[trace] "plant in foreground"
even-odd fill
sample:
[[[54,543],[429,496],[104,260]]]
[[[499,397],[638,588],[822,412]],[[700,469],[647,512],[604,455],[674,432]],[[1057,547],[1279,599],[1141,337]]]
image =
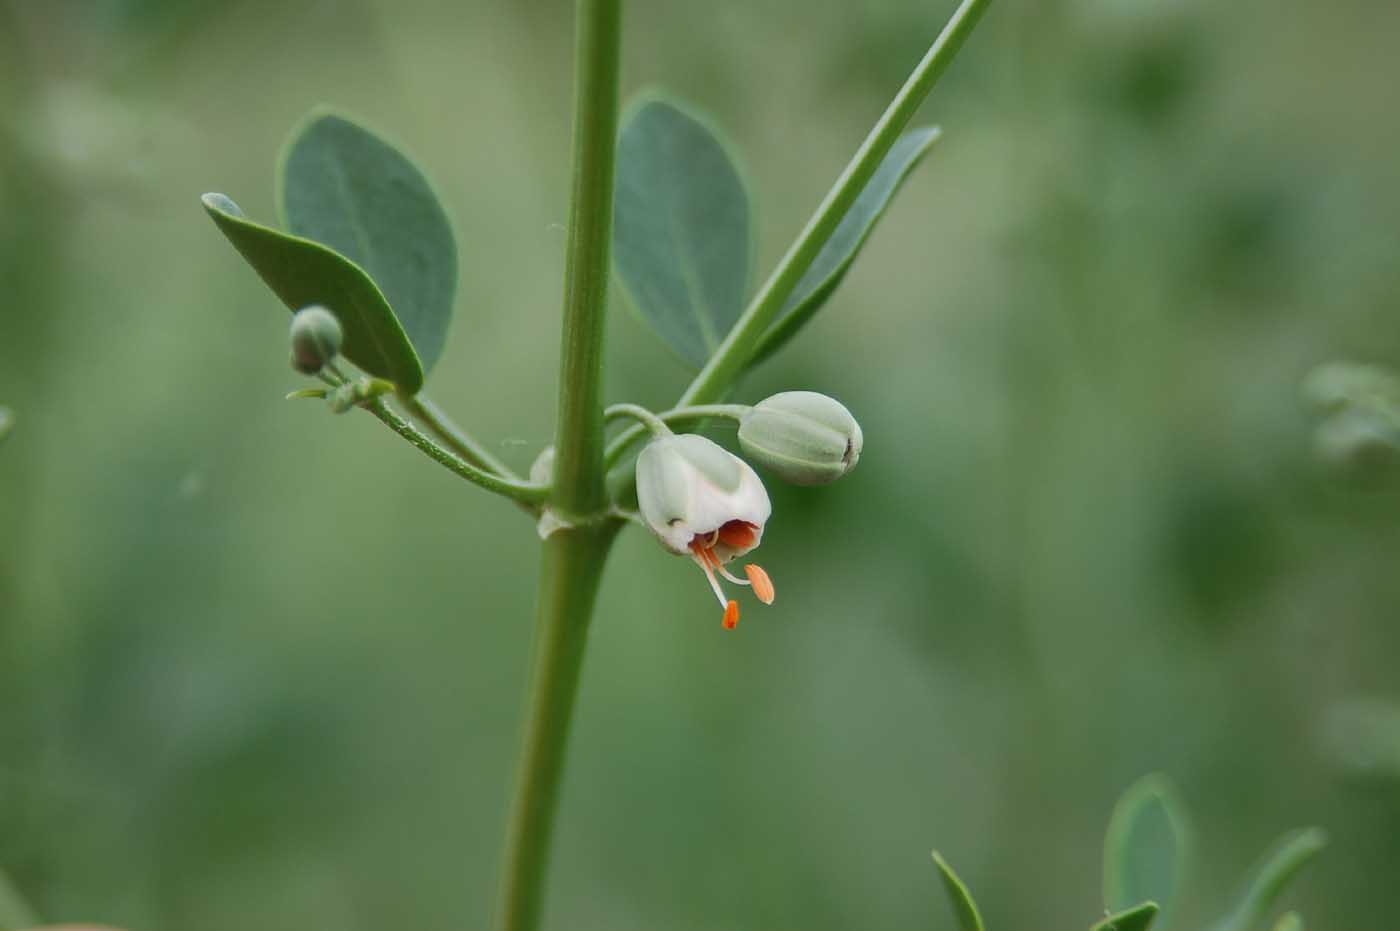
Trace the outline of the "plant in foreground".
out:
[[[700,435],[673,430],[726,418],[737,422],[742,453],[783,480],[806,485],[829,483],[854,468],[864,442],[859,426],[844,406],[816,392],[785,392],[750,406],[723,402],[743,373],[785,345],[831,297],[905,177],[940,136],[937,127],[906,128],[990,2],[964,0],[769,277],[749,296],[753,233],[747,189],[726,145],[706,122],[664,96],[643,97],[619,127],[620,0],[578,0],[573,184],[564,298],[557,426],[554,443],[522,477],[448,417],[422,391],[443,350],[458,284],[458,249],[448,217],[424,174],[391,144],[340,113],[316,110],[295,130],[278,164],[278,227],[255,222],[224,194],[205,194],[202,205],[217,227],[294,316],[290,336],[293,367],[322,383],[290,396],[324,399],[336,413],[363,409],[430,458],[471,483],[508,499],[532,517],[543,542],[529,715],[505,854],[496,926],[506,931],[536,928],[542,911],[548,850],[587,629],[608,548],[628,521],[648,527],[665,549],[695,561],[723,607],[724,628],[738,622],[738,601],[726,598],[721,581],[749,587],[762,603],[774,602],[775,586],[763,568],[748,562],[741,579],[727,567],[759,546],[772,509],[761,479],[747,462]],[[696,374],[673,407],[657,412],[629,402],[605,408],[601,398],[604,312],[614,274],[634,309]],[[981,928],[975,908],[952,872],[939,860],[964,928]],[[1157,908],[1147,904],[1108,920],[1123,931],[1147,926]],[[636,423],[608,437],[607,425],[626,419]]]
[[[1174,786],[1163,776],[1155,773],[1138,781],[1123,794],[1113,811],[1104,841],[1103,876],[1104,915],[1089,931],[1167,931],[1184,902],[1181,892],[1192,862],[1192,840],[1188,814]],[[1232,907],[1216,922],[1195,925],[1217,931],[1303,931],[1303,921],[1296,911],[1286,912],[1269,925],[1269,913],[1288,884],[1326,845],[1326,834],[1316,827],[1289,832],[1266,854],[1252,872]],[[961,931],[984,931],[981,916],[968,888],[936,850],[933,856]]]
[[[973,28],[990,0],[964,0],[770,276],[749,295],[753,233],[747,188],[727,146],[705,121],[667,97],[645,95],[620,118],[618,101],[621,0],[578,0],[573,192],[569,220],[556,435],[525,477],[515,472],[423,395],[424,382],[442,353],[458,282],[457,247],[447,216],[422,171],[384,139],[339,113],[317,110],[295,130],[278,165],[278,228],[253,221],[225,194],[205,194],[203,207],[224,235],[293,314],[293,366],[323,383],[291,396],[326,399],[334,411],[365,410],[429,457],[467,481],[512,501],[533,518],[542,540],[536,639],[524,749],[506,845],[496,926],[513,931],[539,925],[549,843],[587,629],[606,554],[618,531],[629,522],[648,527],[665,549],[695,561],[723,607],[724,628],[738,624],[738,600],[725,597],[724,583],[748,587],[762,603],[774,602],[775,586],[764,569],[748,561],[740,578],[730,568],[759,545],[772,508],[762,481],[747,461],[690,430],[717,420],[736,420],[742,455],[780,479],[806,485],[830,482],[854,468],[864,441],[856,421],[841,404],[814,392],[785,392],[752,406],[724,403],[741,374],[782,347],[831,297],[904,178],[940,135],[936,128],[906,128]],[[604,408],[601,393],[603,323],[610,281],[615,277],[633,308],[696,374],[674,406],[657,412],[629,402]],[[609,434],[610,424],[635,421]]]

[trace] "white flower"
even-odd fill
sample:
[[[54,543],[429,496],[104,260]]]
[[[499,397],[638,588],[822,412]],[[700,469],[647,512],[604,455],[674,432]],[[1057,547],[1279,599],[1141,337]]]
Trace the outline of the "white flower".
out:
[[[747,580],[737,578],[724,568],[728,563],[758,547],[772,507],[761,480],[750,466],[708,439],[691,433],[656,438],[639,455],[636,467],[638,501],[642,517],[664,547],[676,554],[689,555],[705,573],[715,594],[725,609],[724,626],[730,630],[738,623],[738,602],[726,598],[715,573],[736,584],[751,585],[757,597],[767,605],[773,602],[774,590],[767,573],[756,564],[745,565]]]

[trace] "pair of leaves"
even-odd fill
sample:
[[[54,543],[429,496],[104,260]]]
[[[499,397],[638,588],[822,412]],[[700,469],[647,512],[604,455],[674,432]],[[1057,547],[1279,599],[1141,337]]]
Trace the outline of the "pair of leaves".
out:
[[[335,314],[344,328],[343,355],[369,374],[390,380],[406,393],[415,394],[441,354],[454,305],[457,276],[457,247],[448,218],[423,173],[391,144],[343,116],[318,110],[300,125],[284,148],[277,177],[278,209],[287,233],[248,219],[231,199],[221,194],[207,194],[201,199],[211,218],[262,279],[293,312],[311,304],[322,304]]]
[[[984,927],[977,907],[966,886],[938,852],[932,854],[957,921],[960,931],[984,931]],[[1091,931],[1147,931],[1158,911],[1158,907],[1155,902],[1146,901],[1107,917],[1092,926]]]
[[[1164,931],[1172,917],[1190,861],[1191,833],[1187,811],[1173,785],[1161,775],[1149,775],[1129,788],[1116,805],[1106,833],[1104,859],[1104,897],[1108,909],[1124,909],[1134,902],[1152,900],[1163,904],[1157,931]],[[1229,916],[1217,925],[1216,931],[1255,931],[1289,882],[1326,844],[1326,834],[1315,827],[1289,832],[1259,864]],[[1285,915],[1279,927],[1287,927],[1290,919]]]
[[[618,142],[613,251],[616,272],[636,311],[682,358],[696,367],[702,367],[742,314],[750,284],[754,251],[751,199],[735,158],[716,131],[674,102],[650,96],[631,108]],[[937,128],[920,128],[899,138],[797,285],[757,349],[751,362],[765,359],[792,337],[832,295],[901,183],[940,135]]]

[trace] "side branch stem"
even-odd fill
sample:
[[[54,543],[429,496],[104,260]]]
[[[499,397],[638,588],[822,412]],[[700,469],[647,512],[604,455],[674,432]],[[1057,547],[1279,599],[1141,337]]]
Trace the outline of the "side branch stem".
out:
[[[718,401],[746,366],[774,318],[861,192],[920,106],[961,48],[992,0],[963,0],[937,39],[898,92],[800,234],[718,348],[681,397],[677,407]]]
[[[375,399],[362,405],[365,409],[424,454],[463,478],[485,489],[528,505],[541,503],[549,493],[549,487],[507,478],[481,469],[465,461],[455,454],[439,446],[413,424],[396,413],[381,399]]]
[[[713,418],[724,418],[739,420],[752,409],[749,405],[731,404],[710,404],[676,408],[653,415],[664,424],[684,423]],[[605,455],[605,467],[609,470],[616,466],[633,443],[643,435],[644,427],[638,425],[629,428],[618,435],[607,447]],[[608,411],[618,411],[619,416],[628,412],[620,410],[634,405],[613,405]]]
[[[460,427],[437,405],[422,394],[405,400],[405,405],[411,415],[426,425],[443,442],[465,461],[482,469],[508,479],[520,479],[519,475],[494,455],[480,442]]]

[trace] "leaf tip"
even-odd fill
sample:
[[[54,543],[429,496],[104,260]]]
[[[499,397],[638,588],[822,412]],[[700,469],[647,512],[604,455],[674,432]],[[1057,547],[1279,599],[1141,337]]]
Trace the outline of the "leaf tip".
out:
[[[226,195],[218,192],[209,192],[202,195],[200,199],[206,210],[238,218],[244,218],[244,213],[234,201]]]

